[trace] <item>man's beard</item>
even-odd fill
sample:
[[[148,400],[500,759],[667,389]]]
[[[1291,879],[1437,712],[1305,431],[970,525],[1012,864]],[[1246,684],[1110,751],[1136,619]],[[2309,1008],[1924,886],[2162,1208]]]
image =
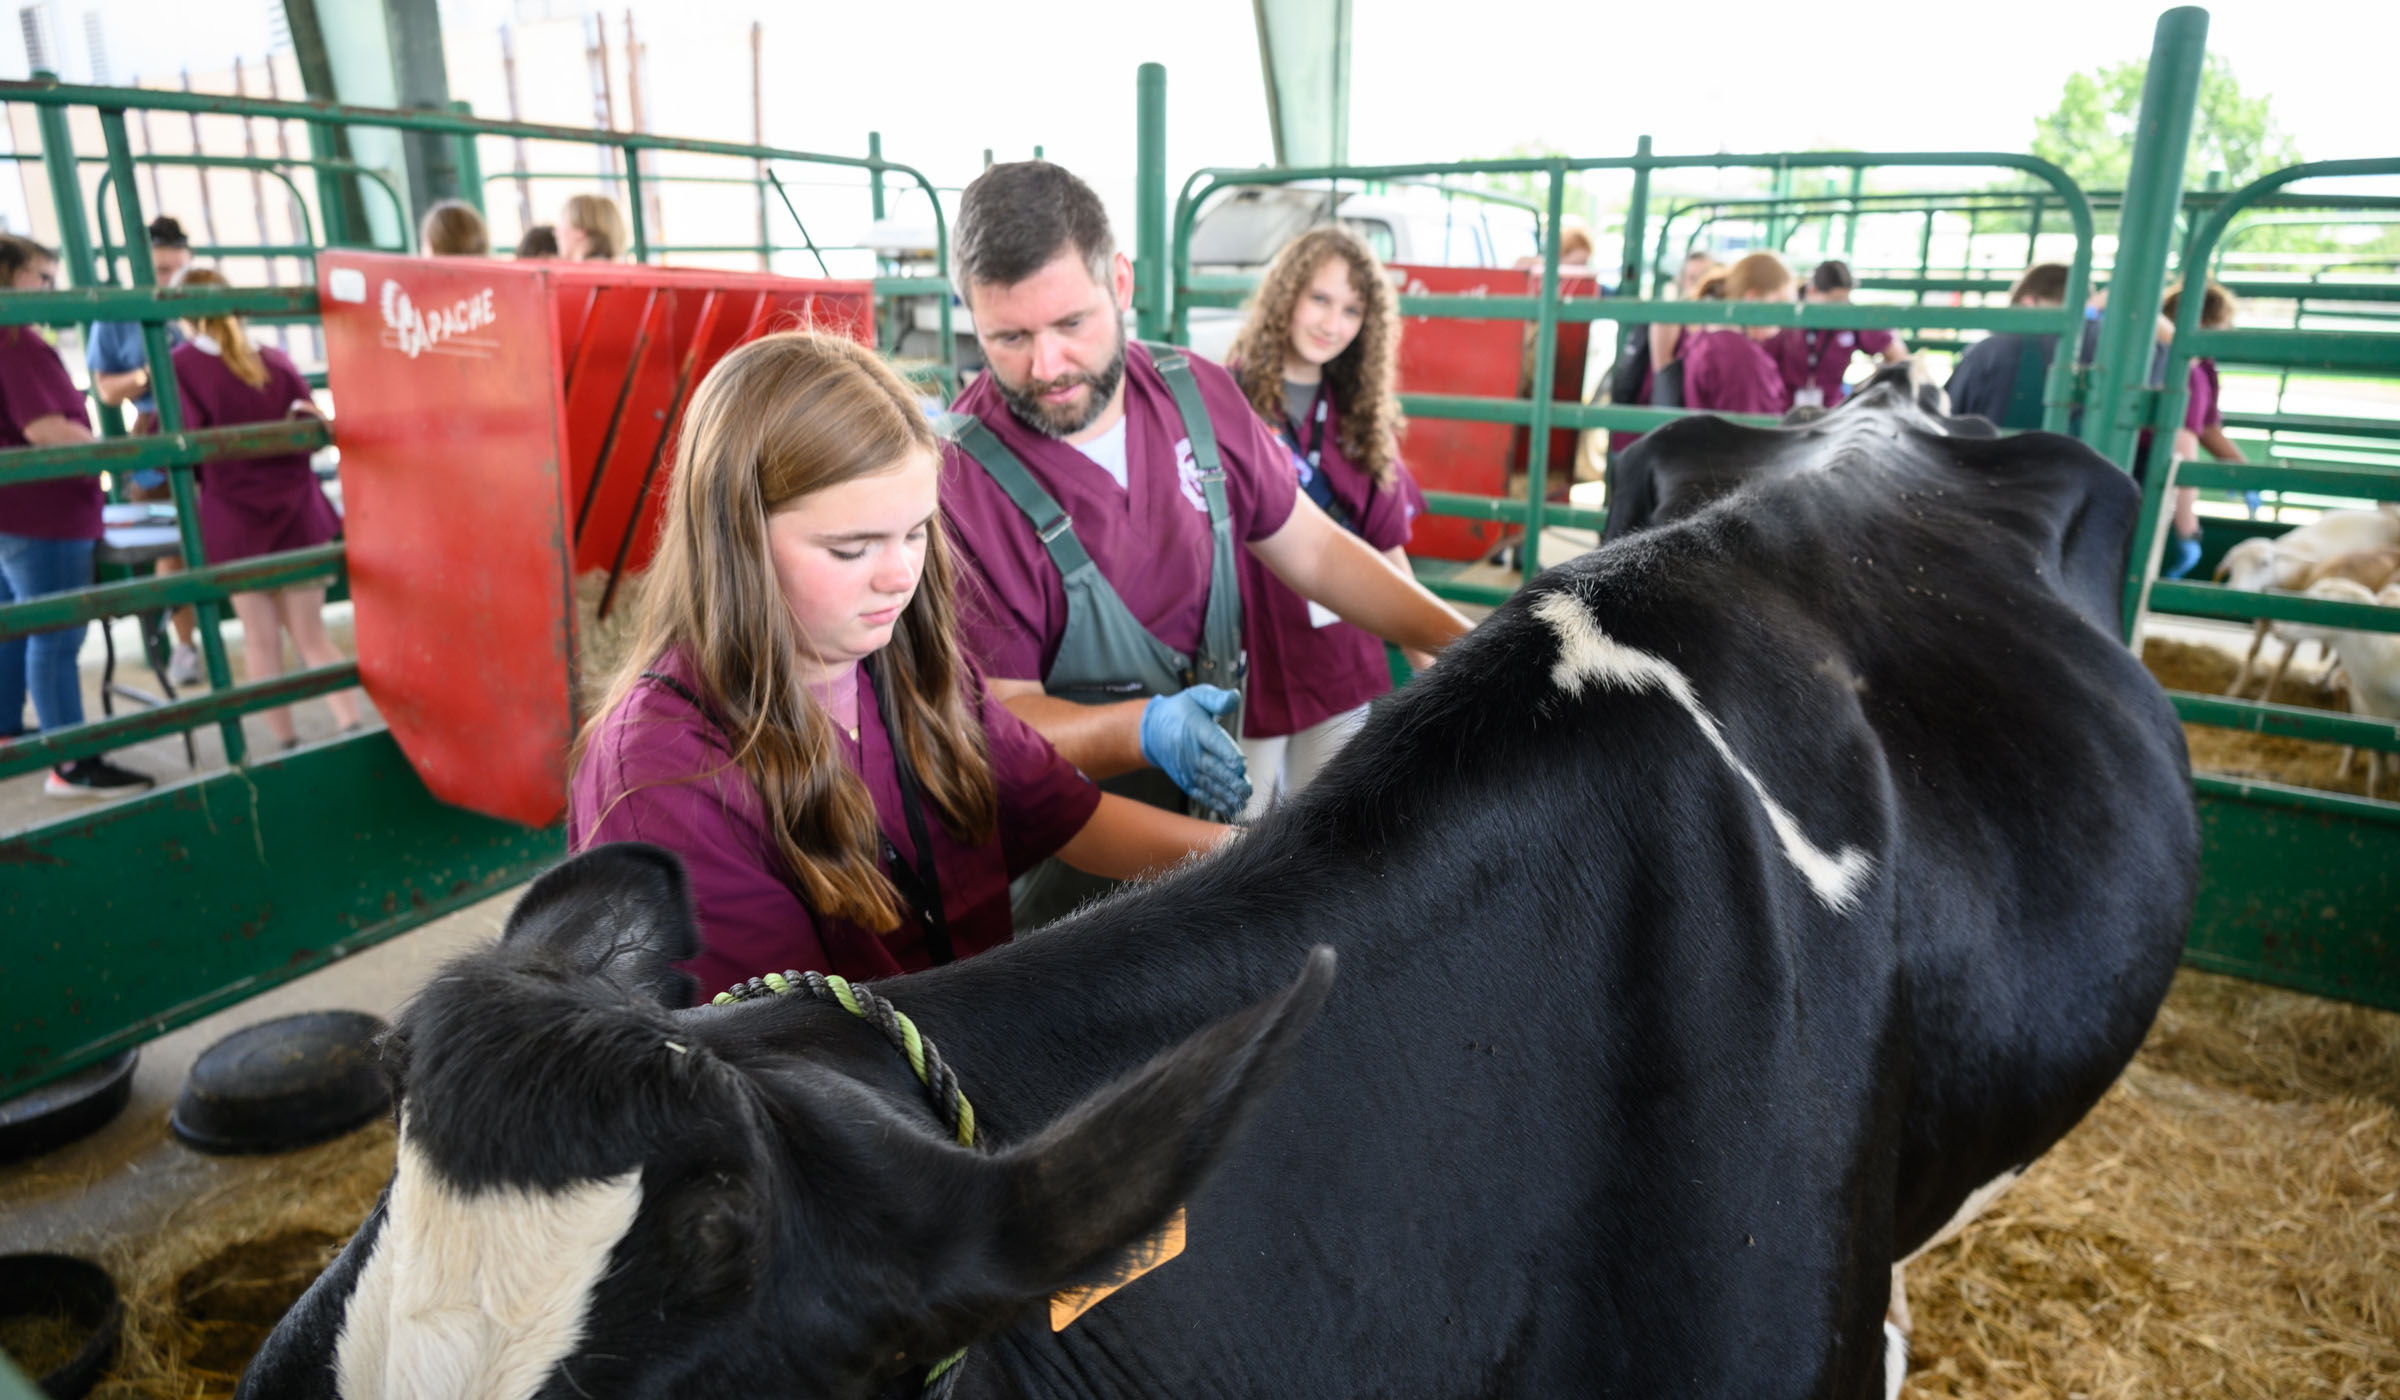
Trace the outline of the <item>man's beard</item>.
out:
[[[1123,378],[1126,364],[1126,338],[1120,325],[1114,354],[1106,367],[1096,375],[1080,373],[1052,381],[1027,384],[1023,390],[1013,389],[995,372],[993,380],[1010,411],[1023,424],[1050,437],[1063,439],[1085,430],[1106,411]],[[1077,385],[1089,385],[1091,394],[1082,408],[1052,406],[1041,401],[1042,394]]]

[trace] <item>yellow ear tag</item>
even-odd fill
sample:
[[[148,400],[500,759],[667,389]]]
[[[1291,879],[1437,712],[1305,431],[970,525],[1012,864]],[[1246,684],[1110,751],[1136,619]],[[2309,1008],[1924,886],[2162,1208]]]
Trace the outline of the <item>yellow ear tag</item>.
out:
[[[1180,1255],[1186,1246],[1186,1212],[1180,1206],[1167,1223],[1155,1234],[1135,1246],[1114,1277],[1106,1282],[1065,1290],[1053,1295],[1050,1302],[1050,1320],[1054,1333],[1063,1330],[1089,1309],[1119,1289]]]

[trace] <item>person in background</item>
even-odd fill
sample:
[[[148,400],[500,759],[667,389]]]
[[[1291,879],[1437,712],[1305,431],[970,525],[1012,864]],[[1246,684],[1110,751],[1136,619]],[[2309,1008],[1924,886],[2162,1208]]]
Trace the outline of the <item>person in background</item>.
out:
[[[0,487],[0,605],[90,586],[94,581],[94,545],[102,534],[102,490],[97,477],[80,475]],[[0,449],[71,446],[93,442],[85,394],[75,386],[57,352],[34,326],[0,326]],[[78,655],[89,624],[78,623],[54,631],[0,641],[0,746],[23,735],[28,690],[40,729],[68,729],[84,722]],[[93,756],[52,767],[44,782],[45,795],[58,798],[111,798],[150,788],[154,779]],[[55,259],[48,249],[21,237],[0,234],[0,295],[47,290],[55,286]]]
[[[560,257],[560,245],[555,229],[550,224],[537,224],[525,230],[515,250],[515,257],[521,260],[549,259]]]
[[[1682,371],[1676,360],[1689,327],[1653,321],[1628,338],[1611,381],[1611,403],[1627,406],[1682,407]],[[1700,298],[1704,287],[1722,287],[1708,279],[1722,269],[1710,253],[1697,249],[1688,254],[1680,268],[1672,299],[1691,300]],[[1607,440],[1607,452],[1612,458],[1643,436],[1639,431],[1611,430]]]
[[[685,863],[703,947],[689,969],[703,998],[755,975],[794,969],[873,979],[976,954],[1013,937],[1009,881],[1051,855],[1116,879],[1154,873],[1222,842],[1229,830],[1102,793],[991,693],[957,639],[954,557],[940,513],[941,444],[911,390],[872,350],[837,336],[782,331],[735,348],[705,376],[685,416],[635,642],[576,746],[568,815],[571,846],[639,839],[671,848]]]
[[[1397,440],[1406,427],[1397,403],[1398,312],[1386,271],[1365,243],[1347,229],[1327,225],[1288,242],[1268,268],[1227,361],[1245,396],[1291,451],[1303,493],[1330,517],[1413,577],[1403,548],[1425,500],[1400,459]],[[1297,594],[1246,551],[1240,562],[1244,636],[1250,664],[1241,743],[1253,792],[1243,817],[1256,818],[1276,794],[1292,795],[1305,787],[1365,720],[1369,702],[1392,688],[1383,642]],[[1411,665],[1424,666],[1432,659],[1418,652]]]
[[[1846,391],[1844,382],[1854,354],[1878,355],[1885,363],[1899,363],[1907,358],[1906,346],[1892,331],[1880,329],[1842,330],[1790,327],[1779,330],[1770,347],[1776,356],[1792,407],[1830,408],[1840,402]],[[1821,262],[1801,289],[1802,302],[1849,305],[1856,281],[1847,263],[1834,258]]]
[[[200,530],[206,560],[214,564],[324,544],[339,535],[339,522],[303,451],[278,456],[211,462],[198,469]],[[239,317],[230,314],[186,319],[186,343],[174,352],[172,362],[185,424],[193,428],[234,426],[318,413],[306,381],[282,350],[253,344]],[[344,660],[327,636],[322,617],[324,585],[310,582],[273,591],[234,593],[231,604],[243,627],[247,681],[257,683],[283,674],[282,638],[287,633],[301,659],[312,668]],[[286,750],[297,744],[289,706],[261,712],[269,731]],[[357,729],[361,719],[354,695],[344,690],[326,698],[343,731]],[[230,285],[213,270],[196,268],[185,274],[185,287]]]
[[[1595,253],[1595,243],[1588,224],[1575,214],[1564,214],[1559,221],[1559,253],[1562,272],[1587,273]],[[1515,270],[1539,271],[1543,266],[1543,256],[1539,252],[1518,258],[1513,265]]]
[[[1722,270],[1722,265],[1706,250],[1696,249],[1689,253],[1679,269],[1676,284],[1676,300],[1693,300],[1702,298],[1702,289],[1710,277]],[[1677,361],[1679,347],[1688,329],[1684,326],[1653,322],[1647,329],[1653,382],[1657,371]],[[1642,402],[1650,403],[1650,384],[1646,382]]]
[[[483,216],[470,204],[453,199],[438,201],[426,211],[419,230],[420,252],[427,256],[453,256],[486,257],[490,255],[489,235]]]
[[[2004,428],[2031,429],[2042,426],[2044,384],[2058,344],[2056,336],[2029,336],[2005,332],[1992,334],[1966,349],[1957,360],[1947,387],[1954,415],[1979,415]],[[2064,305],[2071,270],[2065,263],[2047,262],[2028,267],[2012,287],[2008,303],[2011,307],[2052,308]]]
[[[1783,329],[1775,326],[1695,327],[1684,339],[1677,358],[1683,367],[1683,406],[1698,411],[1779,415],[1790,407],[1780,365],[1769,347]],[[1726,301],[1787,302],[1793,294],[1793,274],[1776,254],[1758,250],[1713,274],[1696,289],[1695,300],[1712,299],[1712,292]]]
[[[619,261],[628,255],[630,241],[625,215],[614,200],[604,195],[584,193],[569,197],[563,204],[555,229],[560,257],[572,261]]]
[[[137,412],[131,432],[138,436],[156,434],[159,423],[141,322],[102,322],[91,325],[86,338],[86,359],[94,394],[107,409],[131,402]],[[163,215],[151,221],[147,229],[156,285],[173,286],[192,260],[188,235],[175,217]],[[174,610],[171,622],[176,640],[169,661],[167,676],[170,686],[195,686],[201,679],[194,610],[187,606]],[[127,501],[169,501],[173,495],[166,470],[149,468],[130,473],[124,494]],[[182,570],[181,558],[170,556],[158,559],[154,571],[162,577]],[[183,342],[179,324],[170,321],[165,328],[170,350]]]
[[[2191,361],[2188,378],[2188,402],[2184,419],[2174,438],[2174,458],[2178,463],[2197,460],[2202,449],[2218,461],[2239,463],[2247,460],[2238,446],[2225,434],[2222,417],[2218,368],[2213,359],[2198,356]],[[2172,543],[2161,570],[2163,577],[2182,578],[2199,562],[2201,547],[2196,488],[2178,487],[2173,501]],[[2212,279],[2205,284],[2200,319],[2202,329],[2220,330],[2233,328],[2239,304],[2230,291]],[[2169,341],[2180,309],[2181,287],[2170,290],[2162,302],[2161,315]]]

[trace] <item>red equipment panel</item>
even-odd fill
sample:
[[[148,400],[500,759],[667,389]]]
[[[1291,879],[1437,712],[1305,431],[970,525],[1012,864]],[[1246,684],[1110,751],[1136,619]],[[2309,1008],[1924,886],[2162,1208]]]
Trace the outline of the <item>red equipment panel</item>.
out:
[[[600,264],[413,258],[332,250],[319,257],[320,297],[338,425],[348,562],[361,679],[413,765],[437,797],[470,810],[540,826],[564,812],[568,751],[580,720],[575,704],[576,578],[639,572],[652,555],[680,411],[709,369],[731,348],[770,331],[808,327],[871,342],[872,300],[869,284]]]
[[[1399,379],[1401,392],[1515,398],[1528,371],[1526,321],[1406,317],[1400,346]],[[1414,417],[1402,450],[1409,467],[1423,488],[1493,496],[1506,494],[1511,473],[1525,469],[1527,430],[1508,425]],[[1532,295],[1537,274],[1525,270],[1392,264],[1408,294],[1520,297]],[[1417,520],[1407,549],[1412,554],[1455,560],[1478,560],[1521,532],[1521,526],[1427,515]],[[1589,323],[1562,324],[1552,392],[1556,400],[1580,402]],[[1552,498],[1563,498],[1570,482],[1577,433],[1554,429],[1548,471]],[[1565,296],[1598,296],[1595,278],[1564,278]]]

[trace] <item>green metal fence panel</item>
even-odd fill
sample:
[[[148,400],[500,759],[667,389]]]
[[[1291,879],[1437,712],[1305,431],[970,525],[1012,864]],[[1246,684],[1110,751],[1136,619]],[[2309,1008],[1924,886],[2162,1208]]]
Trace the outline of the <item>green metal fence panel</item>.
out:
[[[508,888],[564,854],[559,828],[529,829],[447,807],[428,794],[389,735],[378,733],[325,744],[0,840],[0,929],[0,1097],[17,1093]]]
[[[78,168],[104,166],[100,226],[138,230],[144,225],[125,113],[157,109],[305,121],[317,140],[314,162],[181,157],[183,163],[267,172],[306,165],[322,180],[359,172],[331,154],[340,133],[356,125],[447,134],[467,143],[484,134],[725,156],[856,169],[879,187],[887,175],[913,181],[932,203],[937,258],[946,260],[948,232],[936,189],[917,171],[898,162],[722,143],[484,121],[453,111],[386,111],[180,92],[73,87],[48,79],[0,83],[0,100],[35,108],[73,289],[0,297],[0,326],[130,321],[142,324],[160,409],[158,435],[0,454],[0,484],[164,467],[174,490],[184,573],[133,578],[0,606],[0,638],[189,604],[198,607],[209,689],[168,703],[24,739],[0,751],[0,778],[151,737],[219,724],[230,769],[107,808],[0,838],[0,1099],[517,882],[564,853],[559,829],[525,830],[444,806],[428,796],[387,734],[369,734],[258,763],[242,744],[241,716],[359,684],[356,665],[343,662],[236,687],[217,625],[232,593],[345,577],[340,544],[211,565],[199,539],[192,470],[207,461],[326,447],[335,432],[317,419],[200,430],[185,429],[163,328],[177,318],[229,312],[268,322],[316,317],[315,287],[158,288],[146,238],[106,250],[122,263],[127,285],[107,285],[93,251]],[[944,389],[956,388],[947,279],[885,276],[875,279],[877,294],[938,296]],[[65,117],[72,106],[96,111],[105,154],[78,154]],[[232,251],[313,256],[316,247],[272,245]],[[329,221],[327,241],[348,241],[348,226]]]
[[[1646,140],[1631,157],[1518,159],[1403,165],[1260,169],[1204,168],[1187,176],[1174,208],[1168,337],[1188,344],[1188,311],[1195,306],[1237,306],[1253,285],[1251,278],[1193,273],[1191,237],[1201,204],[1223,189],[1313,182],[1367,182],[1530,174],[1544,180],[1546,226],[1557,226],[1568,177],[1582,171],[1625,170],[1646,190],[1649,177],[1662,170],[1735,168],[1861,170],[1878,167],[1997,168],[2017,170],[2043,183],[2072,218],[2077,241],[2066,306],[2059,308],[1943,308],[1947,326],[2072,337],[2079,329],[2091,262],[2093,224],[2089,204],[2073,181],[2047,161],[2008,153],[1884,153],[1830,152],[1664,157],[1651,154]],[[1540,294],[1525,297],[1401,296],[1402,315],[1532,321],[1536,384],[1546,384],[1556,361],[1557,327],[1564,322],[1610,320],[1626,326],[1654,322],[1854,328],[1920,325],[1926,313],[1910,308],[1864,305],[1665,301],[1643,298],[1567,301],[1561,296],[1553,238],[1546,248]],[[1526,423],[1529,428],[1524,524],[1534,542],[1558,509],[1546,501],[1550,427],[1620,427],[1645,429],[1675,416],[1675,411],[1623,406],[1559,405],[1544,394],[1516,402],[1429,395],[1405,395],[1404,408],[1415,416]],[[2046,426],[2063,429],[2073,408],[2073,357],[2058,356],[2046,385]],[[1524,578],[1539,572],[1538,547],[1523,550]],[[1433,512],[1494,519],[1481,510],[1436,505]],[[1449,597],[1470,594],[1440,588]]]
[[[2195,966],[2400,1012],[2400,929],[2393,916],[2400,907],[2400,818],[2388,804],[2202,775],[2196,781],[2204,853],[2201,884],[2186,956]]]

